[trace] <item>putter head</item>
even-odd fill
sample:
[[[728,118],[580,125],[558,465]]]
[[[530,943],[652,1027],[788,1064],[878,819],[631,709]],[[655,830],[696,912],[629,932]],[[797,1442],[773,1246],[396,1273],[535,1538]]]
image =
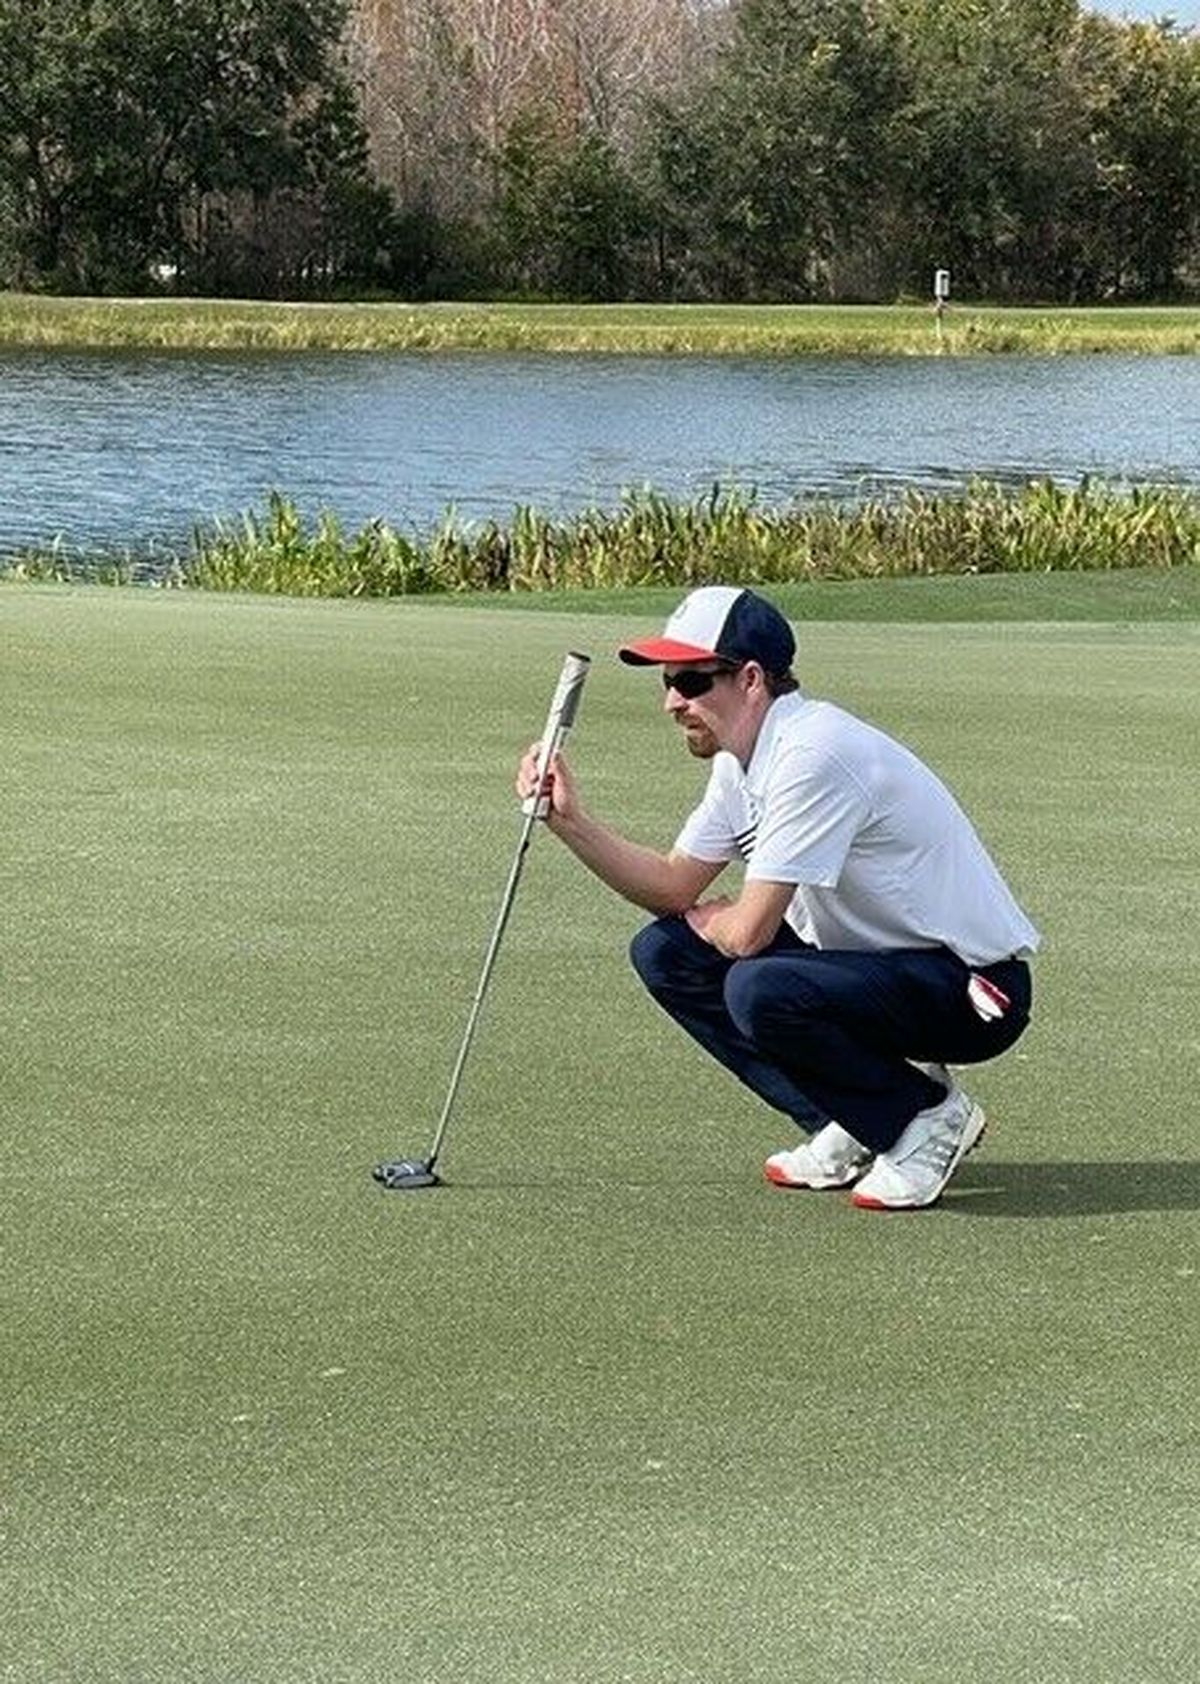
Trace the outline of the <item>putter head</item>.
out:
[[[395,1160],[377,1165],[372,1172],[375,1180],[386,1190],[415,1190],[441,1185],[440,1179],[432,1168],[432,1163],[418,1160]]]

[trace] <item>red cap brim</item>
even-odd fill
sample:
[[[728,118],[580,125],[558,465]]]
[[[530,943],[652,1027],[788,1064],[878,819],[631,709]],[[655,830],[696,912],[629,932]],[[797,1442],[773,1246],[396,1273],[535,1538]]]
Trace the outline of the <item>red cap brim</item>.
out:
[[[659,664],[684,664],[718,658],[713,650],[661,637],[642,640],[619,648],[618,653],[620,659],[628,664],[640,665]]]

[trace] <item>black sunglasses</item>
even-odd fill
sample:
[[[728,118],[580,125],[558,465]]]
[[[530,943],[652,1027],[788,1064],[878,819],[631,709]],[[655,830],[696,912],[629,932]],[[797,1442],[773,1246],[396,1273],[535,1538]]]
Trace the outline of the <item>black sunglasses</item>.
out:
[[[739,669],[734,665],[726,665],[713,670],[696,670],[686,667],[672,674],[664,670],[661,675],[664,689],[673,690],[680,696],[688,700],[696,699],[708,693],[719,677],[731,675]]]

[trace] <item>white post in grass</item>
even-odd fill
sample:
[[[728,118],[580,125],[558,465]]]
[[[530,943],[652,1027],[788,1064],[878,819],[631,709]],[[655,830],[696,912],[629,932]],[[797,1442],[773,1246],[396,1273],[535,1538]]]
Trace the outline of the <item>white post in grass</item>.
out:
[[[942,340],[943,319],[950,292],[950,270],[943,268],[937,268],[934,274],[934,310],[939,346]]]

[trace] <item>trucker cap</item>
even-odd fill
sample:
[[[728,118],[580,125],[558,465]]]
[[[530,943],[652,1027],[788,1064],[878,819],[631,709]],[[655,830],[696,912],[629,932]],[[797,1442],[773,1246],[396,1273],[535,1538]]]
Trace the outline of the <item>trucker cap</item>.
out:
[[[693,590],[669,616],[661,636],[644,639],[619,647],[620,660],[632,665],[677,664],[716,659],[733,662],[756,661],[769,673],[784,673],[790,668],[796,649],[793,633],[785,617],[770,603],[746,588],[710,586]]]

